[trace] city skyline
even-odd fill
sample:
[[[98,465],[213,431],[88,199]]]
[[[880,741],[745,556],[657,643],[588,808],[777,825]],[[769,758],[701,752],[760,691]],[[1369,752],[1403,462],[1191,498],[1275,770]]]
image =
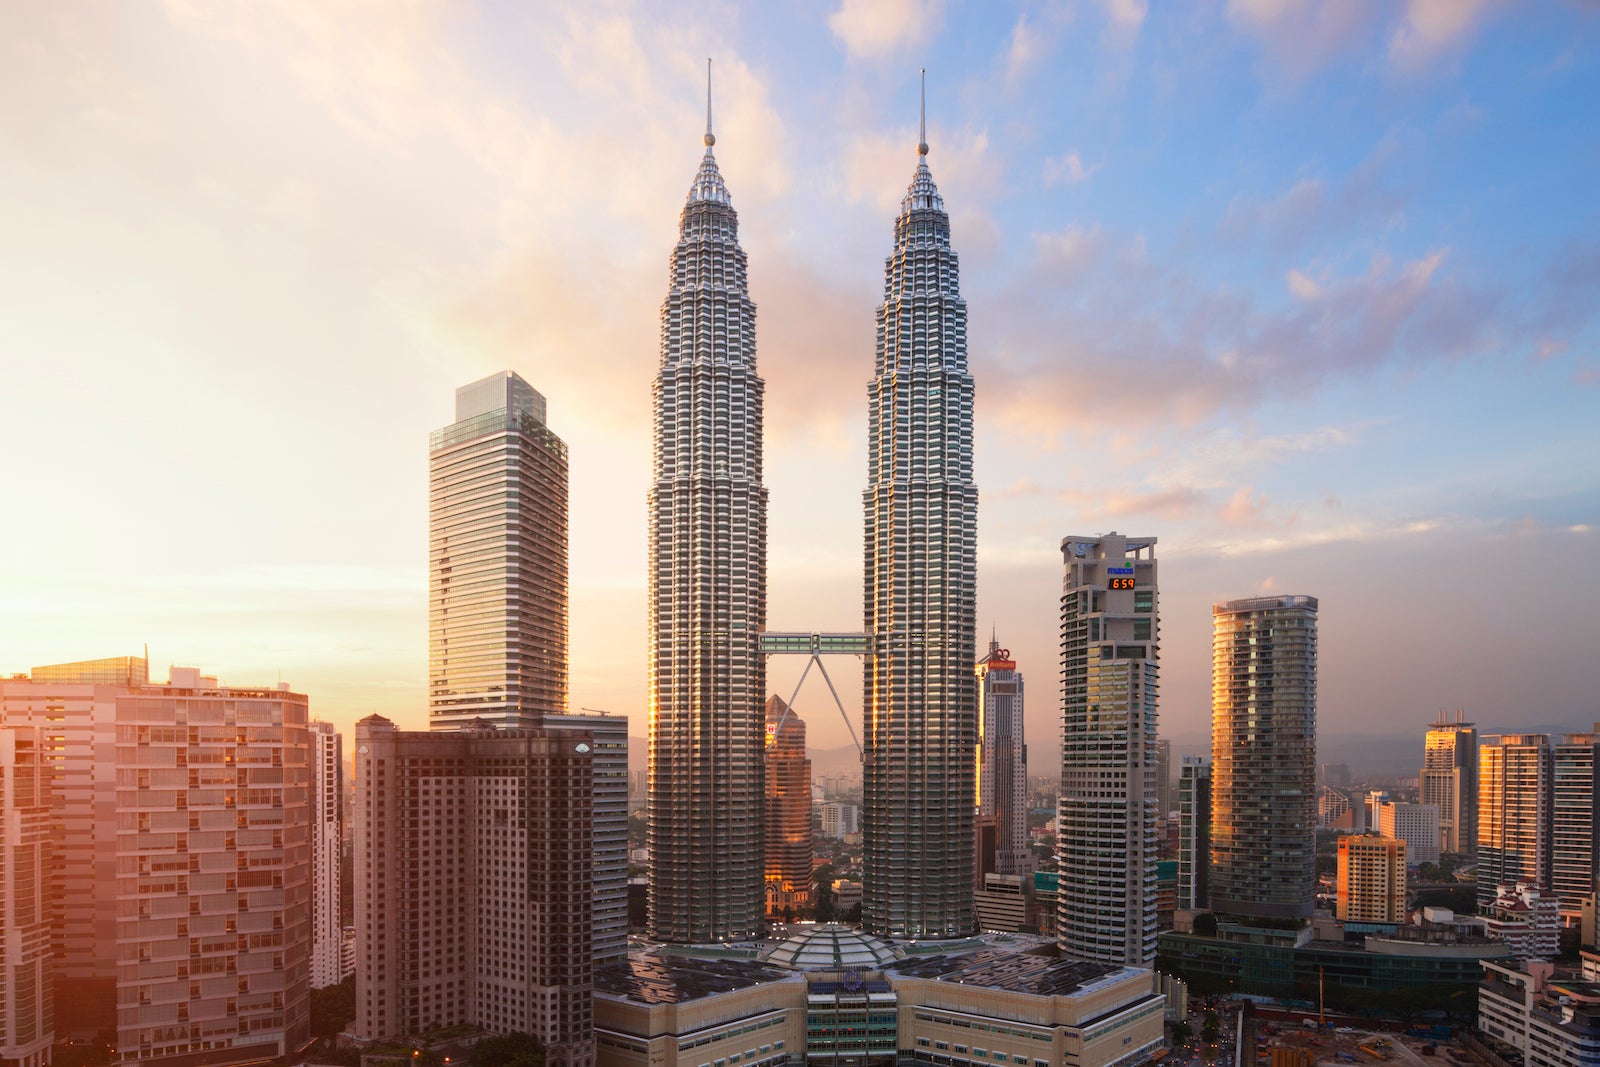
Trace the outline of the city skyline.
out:
[[[1320,620],[1324,731],[1425,724],[1439,706],[1462,707],[1488,731],[1591,721],[1597,667],[1576,642],[1596,628],[1596,477],[1581,464],[1595,439],[1594,209],[1581,184],[1591,134],[1574,106],[1597,82],[1595,19],[1557,7],[1512,16],[1470,4],[1444,24],[1409,9],[1258,15],[1251,4],[1177,19],[1030,8],[1003,19],[941,5],[830,11],[781,8],[733,21],[705,13],[504,18],[440,7],[380,25],[292,8],[18,12],[0,71],[15,138],[0,150],[13,183],[4,266],[18,305],[0,340],[19,360],[13,500],[50,500],[92,480],[115,523],[11,523],[0,672],[153,645],[156,662],[199,663],[243,684],[290,676],[341,731],[374,710],[411,729],[425,723],[426,481],[416,472],[422,434],[449,421],[445,390],[509,366],[545,392],[573,455],[572,705],[624,713],[643,734],[648,373],[654,355],[660,260],[698,121],[701,64],[717,56],[723,168],[740,193],[768,392],[772,627],[852,630],[859,615],[859,491],[876,267],[913,135],[917,66],[930,68],[930,139],[972,305],[980,525],[977,626],[1000,625],[1020,661],[1054,662],[1054,543],[1065,529],[1146,528],[1164,545],[1163,732],[1205,730],[1209,602],[1282,589],[1334,589]],[[1388,631],[1429,634],[1405,679],[1380,678]],[[844,725],[810,698],[800,703],[819,747],[845,742]],[[1493,557],[1529,571],[1482,606],[1482,567]],[[1028,727],[1048,765],[1056,713],[1036,701]],[[788,693],[790,664],[774,664],[770,690]],[[856,715],[848,660],[837,685]],[[59,432],[69,395],[78,429]]]

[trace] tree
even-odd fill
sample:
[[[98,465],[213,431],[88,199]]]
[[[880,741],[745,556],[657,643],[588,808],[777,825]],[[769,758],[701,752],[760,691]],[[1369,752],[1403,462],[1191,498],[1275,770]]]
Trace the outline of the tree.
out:
[[[1208,1043],[1214,1043],[1218,1040],[1220,1032],[1220,1019],[1217,1013],[1213,1011],[1205,1014],[1201,1032],[1202,1040]]]
[[[1193,1035],[1193,1027],[1186,1021],[1181,1020],[1170,1024],[1173,1044],[1182,1044],[1188,1041]]]
[[[353,974],[339,983],[310,991],[310,1025],[313,1037],[325,1039],[333,1038],[347,1027],[355,1017],[355,978]]]
[[[472,1067],[545,1067],[545,1052],[543,1046],[535,1036],[518,1032],[500,1036],[485,1038],[472,1047],[469,1057]]]

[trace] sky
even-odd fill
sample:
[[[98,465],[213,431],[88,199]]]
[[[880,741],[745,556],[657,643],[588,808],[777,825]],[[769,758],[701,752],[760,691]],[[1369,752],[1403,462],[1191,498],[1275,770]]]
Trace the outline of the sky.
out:
[[[1159,538],[1162,732],[1197,735],[1208,729],[1211,603],[1268,592],[1321,598],[1319,729],[1323,735],[1417,733],[1445,707],[1494,730],[1600,720],[1600,11],[1593,3],[1496,3],[1489,0],[992,3],[515,3],[170,0],[9,6],[0,51],[0,670],[149,650],[152,666],[199,665],[231,685],[288,682],[335,724],[379,712],[410,728],[425,726],[427,433],[452,421],[456,386],[513,368],[548,397],[550,427],[571,446],[571,703],[630,715],[643,736],[650,396],[677,217],[702,152],[706,57],[714,59],[716,147],[748,255],[765,397],[771,629],[859,631],[867,388],[893,219],[916,162],[919,69],[927,68],[929,162],[952,217],[977,395],[980,649],[993,631],[1030,680],[1027,726],[1035,774],[1059,744],[1057,627],[1062,537],[1117,532]],[[808,681],[796,704],[819,748],[850,742],[826,689]],[[859,731],[859,663],[827,664]],[[802,662],[773,660],[770,688],[788,698]]]

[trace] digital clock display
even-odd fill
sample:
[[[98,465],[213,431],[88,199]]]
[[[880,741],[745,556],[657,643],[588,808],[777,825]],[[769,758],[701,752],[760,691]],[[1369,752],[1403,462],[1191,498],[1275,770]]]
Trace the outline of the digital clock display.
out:
[[[1109,588],[1115,590],[1130,590],[1135,588],[1135,579],[1132,577],[1113,577],[1109,579]]]

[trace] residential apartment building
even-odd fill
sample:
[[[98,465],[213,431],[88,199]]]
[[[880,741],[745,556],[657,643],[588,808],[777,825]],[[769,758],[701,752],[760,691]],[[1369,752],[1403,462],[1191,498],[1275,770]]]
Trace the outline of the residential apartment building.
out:
[[[1504,884],[1526,883],[1548,887],[1551,883],[1552,798],[1553,752],[1547,734],[1508,734],[1485,737],[1479,747],[1479,806],[1477,822],[1477,895],[1480,911],[1493,904]]]
[[[363,1041],[392,1041],[439,1027],[474,1026],[498,1033],[525,1032],[542,1041],[550,1067],[593,1067],[593,1007],[594,756],[592,739],[583,731],[543,728],[409,732],[376,714],[357,723],[356,1017],[349,1031]]]
[[[339,983],[352,972],[346,969],[344,927],[341,916],[342,890],[342,863],[344,831],[343,804],[345,795],[342,739],[332,723],[310,722],[308,729],[311,746],[311,781],[312,931],[310,972],[312,988],[321,988]]]
[[[1208,756],[1184,755],[1180,766],[1177,792],[1179,843],[1176,908],[1191,910],[1205,910],[1209,908],[1209,875],[1211,820],[1211,762]]]
[[[1479,1029],[1493,1038],[1511,1046],[1522,1055],[1525,1067],[1584,1067],[1600,1062],[1600,984],[1587,980],[1559,980],[1554,977],[1554,965],[1544,960],[1484,962],[1484,978],[1478,989]]]
[[[43,726],[0,725],[0,863],[0,1067],[50,1067],[54,1036],[54,960],[51,949],[51,922],[55,901],[51,875],[55,868],[52,781],[49,753],[50,734]]]
[[[1310,919],[1314,908],[1315,888],[1317,645],[1317,599],[1309,596],[1267,596],[1214,605],[1212,692],[1212,828],[1211,905],[1217,912],[1244,916]]]
[[[1585,901],[1595,894],[1600,868],[1600,784],[1600,722],[1593,733],[1568,735],[1554,745],[1552,755],[1551,849],[1551,891],[1558,897],[1565,923],[1576,926],[1580,923]]]
[[[1347,836],[1339,837],[1336,880],[1337,898],[1336,916],[1347,921],[1394,924],[1404,921],[1406,914],[1406,888],[1407,842],[1387,836]]]
[[[1501,885],[1488,906],[1480,909],[1485,935],[1508,945],[1514,957],[1524,959],[1537,958],[1552,959],[1559,953],[1560,911],[1558,898],[1537,886],[1527,883]]]
[[[1378,818],[1375,828],[1382,836],[1404,841],[1406,845],[1406,859],[1409,864],[1438,863],[1441,851],[1439,843],[1439,809],[1433,804],[1414,804],[1389,800],[1378,804]]]

